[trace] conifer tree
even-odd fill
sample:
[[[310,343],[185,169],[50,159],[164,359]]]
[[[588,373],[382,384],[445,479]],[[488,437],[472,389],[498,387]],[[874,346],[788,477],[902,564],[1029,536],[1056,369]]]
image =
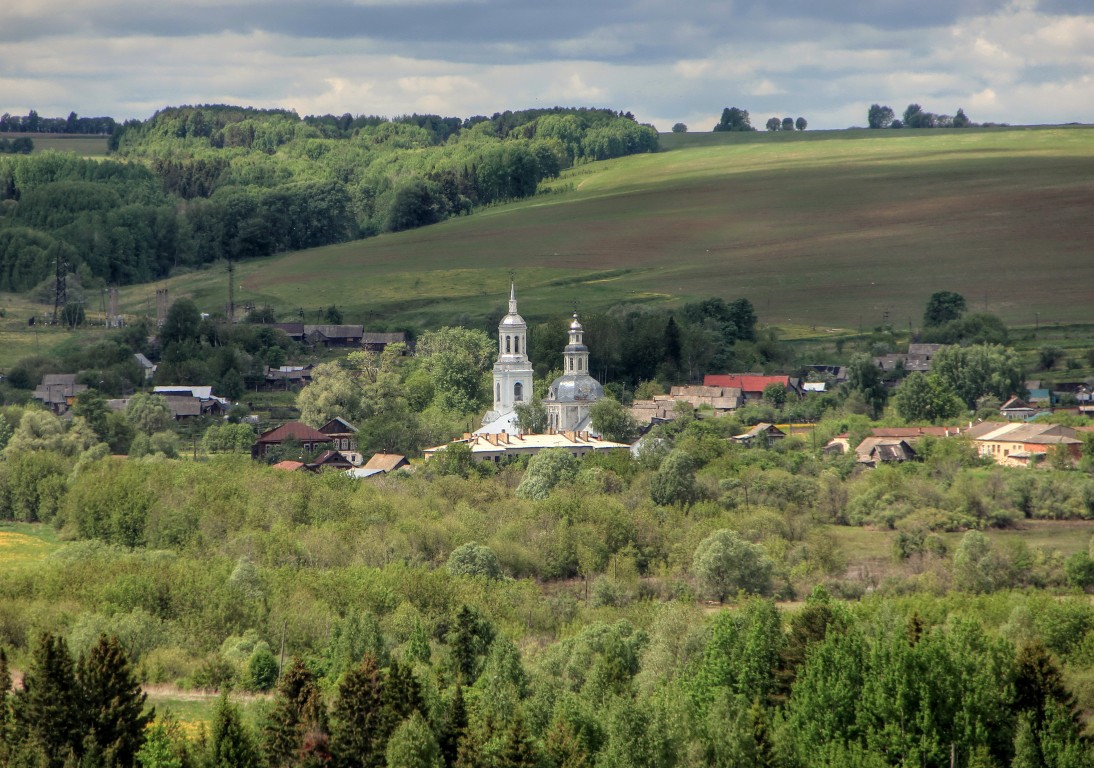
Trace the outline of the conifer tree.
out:
[[[17,706],[18,720],[16,727],[30,744],[39,750],[48,768],[60,768],[71,755],[78,757],[82,753],[85,730],[81,698],[73,662],[63,639],[44,632],[34,651],[18,696]]]
[[[521,715],[519,710],[514,717],[505,737],[505,741],[495,763],[497,768],[536,768],[539,762],[539,757],[538,753]]]
[[[424,710],[420,686],[411,668],[396,661],[391,661],[383,690],[382,699],[383,724],[382,738],[385,742],[400,724],[413,714]]]
[[[77,672],[77,678],[85,706],[86,725],[89,737],[106,761],[118,766],[132,766],[137,752],[143,743],[145,727],[154,719],[154,710],[143,712],[146,698],[128,663],[125,653],[116,638],[102,635],[86,659],[81,659]]]
[[[261,765],[257,748],[250,734],[241,720],[238,708],[229,701],[226,693],[221,696],[215,715],[212,730],[212,738],[208,764],[210,768],[257,768]]]
[[[338,696],[333,708],[331,727],[331,750],[336,768],[377,768],[383,764],[386,735],[383,729],[383,702],[385,685],[375,658],[367,654],[358,666],[348,671],[339,687]]]
[[[314,675],[298,656],[294,658],[278,685],[274,707],[263,730],[263,751],[269,766],[285,766],[293,764],[307,742],[312,751],[320,749],[324,743],[328,729],[320,692]]]
[[[442,758],[446,767],[451,768],[456,764],[460,741],[466,735],[468,722],[466,706],[461,685],[457,682],[438,740]]]

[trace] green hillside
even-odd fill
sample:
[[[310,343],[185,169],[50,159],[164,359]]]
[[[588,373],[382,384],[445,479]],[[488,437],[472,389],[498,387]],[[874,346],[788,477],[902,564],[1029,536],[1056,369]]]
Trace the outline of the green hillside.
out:
[[[667,151],[583,165],[569,171],[536,197],[417,230],[240,264],[236,300],[271,304],[281,314],[338,304],[350,321],[421,325],[485,316],[499,305],[508,271],[516,272],[524,312],[533,317],[557,312],[559,306],[599,309],[621,302],[666,302],[710,296],[750,298],[764,322],[783,324],[853,327],[881,324],[887,311],[894,325],[918,324],[926,297],[937,289],[957,290],[967,296],[974,311],[988,310],[1015,324],[1083,322],[1094,294],[1094,263],[1090,251],[1094,226],[1094,131],[1080,127],[943,131],[849,131],[790,134],[692,134],[664,137]],[[214,268],[168,280],[172,296],[191,295],[210,309],[223,305],[227,286],[223,270]],[[131,288],[122,295],[130,311],[148,308],[158,284]]]

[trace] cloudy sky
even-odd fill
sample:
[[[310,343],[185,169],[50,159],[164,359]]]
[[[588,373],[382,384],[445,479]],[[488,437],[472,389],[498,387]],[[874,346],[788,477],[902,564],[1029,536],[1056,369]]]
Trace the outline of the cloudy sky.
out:
[[[1094,4],[1089,0],[581,0],[53,0],[0,1],[0,113],[98,116],[143,119],[167,105],[213,103],[292,108],[302,114],[341,113],[392,115],[424,111],[459,117],[554,104],[598,106],[626,110],[666,131],[679,120],[694,130],[709,130],[726,105],[748,109],[759,127],[771,116],[805,116],[813,129],[864,125],[870,103],[891,104],[898,113],[912,101],[933,112],[952,114],[961,106],[973,121],[1029,123],[1094,122]]]

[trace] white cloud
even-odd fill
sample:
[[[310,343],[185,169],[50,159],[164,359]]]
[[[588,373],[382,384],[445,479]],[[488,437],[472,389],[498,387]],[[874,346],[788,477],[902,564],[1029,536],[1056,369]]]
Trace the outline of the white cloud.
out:
[[[889,103],[899,112],[912,101],[931,111],[951,113],[962,105],[973,120],[1019,123],[1094,119],[1094,13],[1056,16],[1043,10],[1047,1],[923,0],[919,12],[891,2],[891,13],[862,15],[849,0],[821,8],[813,2],[760,3],[749,0],[668,7],[652,0],[606,0],[602,5],[560,0],[553,7],[524,0],[430,0],[428,11],[399,0],[329,0],[322,9],[275,0],[196,0],[185,8],[129,0],[10,0],[0,5],[0,112],[24,113],[32,107],[42,115],[95,114],[144,118],[162,106],[185,103],[226,102],[294,108],[301,113],[399,114],[417,111],[462,116],[553,104],[600,106],[629,110],[664,129],[681,120],[696,130],[710,130],[724,106],[739,106],[759,115],[800,113],[814,129],[862,124],[870,102]],[[578,26],[566,14],[580,8],[587,12]]]

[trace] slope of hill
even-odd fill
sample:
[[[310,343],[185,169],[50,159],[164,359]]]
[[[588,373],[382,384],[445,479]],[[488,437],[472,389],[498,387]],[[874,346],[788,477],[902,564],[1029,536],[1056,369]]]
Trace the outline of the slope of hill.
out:
[[[282,314],[337,304],[349,319],[415,325],[484,317],[498,307],[510,269],[516,272],[522,295],[522,310],[533,318],[576,303],[584,309],[600,309],[620,302],[671,301],[713,296],[750,298],[764,322],[847,326],[918,325],[925,300],[933,290],[957,290],[968,297],[972,310],[993,312],[1012,323],[1085,321],[1094,292],[1094,215],[1094,130],[1076,128],[886,132],[854,131],[777,135],[687,135],[670,151],[583,165],[569,171],[537,197],[418,230],[240,264],[236,300],[271,304]],[[224,270],[212,269],[169,280],[172,296],[191,295],[210,308],[222,305],[226,292]],[[128,307],[146,307],[154,285],[127,290]]]

